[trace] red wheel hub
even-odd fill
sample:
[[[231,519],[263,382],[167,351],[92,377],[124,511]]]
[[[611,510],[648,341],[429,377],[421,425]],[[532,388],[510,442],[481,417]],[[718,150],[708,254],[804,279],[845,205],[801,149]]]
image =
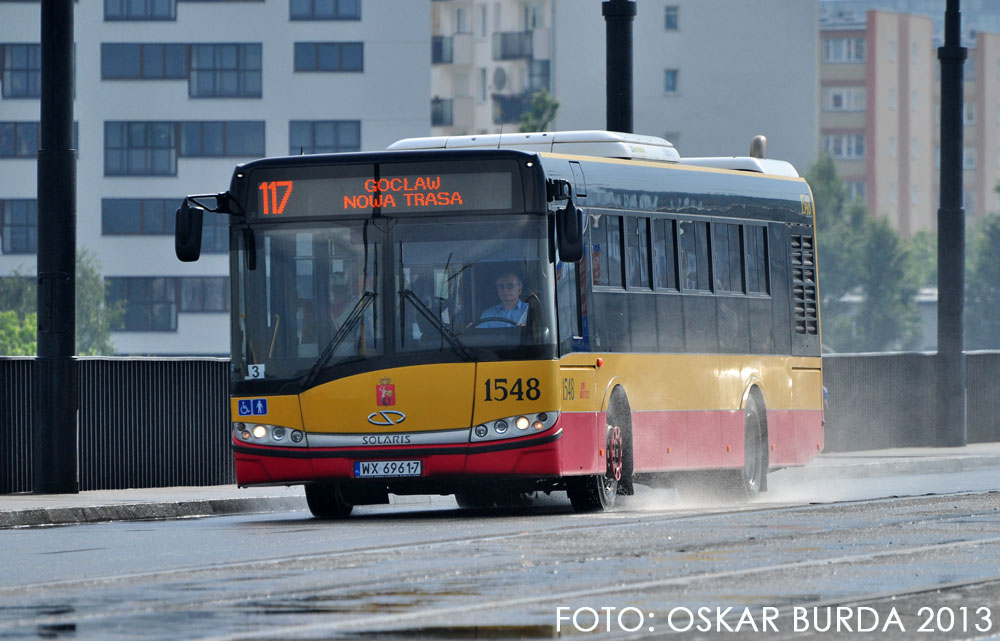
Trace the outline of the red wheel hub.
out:
[[[607,447],[607,474],[608,478],[620,481],[622,476],[623,464],[623,442],[621,430],[619,426],[614,426],[609,429]]]

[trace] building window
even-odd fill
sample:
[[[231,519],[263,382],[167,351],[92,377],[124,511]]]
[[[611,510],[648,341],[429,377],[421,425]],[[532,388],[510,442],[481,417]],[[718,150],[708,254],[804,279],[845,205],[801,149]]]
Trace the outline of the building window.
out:
[[[677,93],[678,89],[679,74],[679,70],[675,69],[666,69],[664,76],[664,87],[665,93],[670,94]]]
[[[896,42],[892,39],[889,43],[888,57],[890,63],[895,63],[896,59]]]
[[[865,39],[862,37],[854,38],[828,38],[823,41],[823,61],[826,63],[860,63],[865,61]]]
[[[832,134],[824,136],[824,147],[827,152],[831,154],[834,158],[842,160],[850,160],[863,159],[865,152],[865,138],[864,134]],[[890,145],[895,144],[891,140]]]
[[[888,142],[888,153],[890,157],[895,158],[897,155],[897,140],[895,136],[890,136]]]
[[[911,205],[919,205],[919,190],[918,186],[914,185],[911,188]]]
[[[101,63],[102,79],[182,79],[187,77],[186,46],[182,44],[160,44],[150,43],[142,44],[102,43],[101,48]]]
[[[227,216],[218,214],[210,214],[204,217],[203,221],[202,244],[201,248],[203,253],[228,253],[229,249],[229,220]]]
[[[963,123],[966,125],[976,125],[976,103],[972,102],[963,102]]]
[[[189,81],[189,96],[199,98],[232,97],[261,97],[261,73],[262,63],[261,44],[200,44],[191,46],[191,69]]]
[[[963,147],[963,170],[976,170],[976,149],[973,147]]]
[[[910,151],[911,159],[915,160],[919,159],[919,139],[916,137],[912,137],[911,140]]]
[[[675,31],[679,29],[678,22],[678,6],[672,5],[665,7],[665,30],[670,31]]]
[[[327,120],[325,121],[290,121],[289,126],[290,155],[347,152],[361,150],[360,132],[361,120]]]
[[[916,112],[918,111],[919,103],[919,91],[915,89],[911,91],[911,111]]]
[[[290,20],[360,20],[360,0],[290,0]]]
[[[263,121],[190,121],[181,123],[181,140],[180,155],[184,157],[227,157],[234,156],[259,157],[264,156],[264,132],[265,126]]]
[[[889,88],[889,110],[895,111],[897,107],[897,94],[895,88]]]
[[[176,19],[176,0],[104,0],[104,20],[109,21],[133,21],[160,20],[171,21]]]
[[[175,212],[179,204],[179,199],[106,198],[101,200],[102,210],[102,235],[173,235]]]
[[[468,26],[467,11],[465,8],[457,8],[455,11],[455,28],[454,33],[471,33]]]
[[[842,111],[861,112],[866,110],[866,89],[863,87],[830,87],[823,90],[823,107],[825,111]]]
[[[4,44],[0,46],[3,59],[3,73],[2,94],[4,98],[39,98],[41,93],[41,49],[40,44]]]
[[[295,71],[322,71],[363,72],[363,42],[329,42],[323,43],[315,42],[295,43],[294,54]]]
[[[3,254],[32,254],[37,252],[37,201],[33,199],[6,199],[0,201],[0,214],[2,218],[2,248]]]
[[[37,158],[39,124],[35,122],[0,122],[0,158]]]
[[[185,277],[180,279],[181,283],[181,304],[180,311],[188,313],[225,313],[229,311],[228,277]]]
[[[851,200],[865,200],[866,196],[866,189],[864,181],[846,181],[846,185]]]
[[[970,56],[965,61],[963,65],[963,80],[967,82],[974,82],[976,79],[976,57]]]
[[[177,279],[169,277],[107,277],[107,299],[109,306],[123,305],[125,313],[112,329],[116,331],[177,331]]]
[[[963,191],[963,208],[967,217],[974,217],[976,212],[976,208],[975,193],[970,191]]]
[[[110,121],[105,123],[104,147],[105,175],[176,175],[176,128],[173,122]]]

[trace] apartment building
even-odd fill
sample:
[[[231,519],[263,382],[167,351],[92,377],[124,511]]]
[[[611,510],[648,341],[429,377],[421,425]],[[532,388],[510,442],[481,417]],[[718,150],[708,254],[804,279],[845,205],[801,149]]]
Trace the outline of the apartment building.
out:
[[[791,161],[803,171],[815,160],[818,142],[818,65],[816,61],[818,0],[759,0],[751,4],[725,0],[641,0],[634,26],[634,132],[667,137],[686,155],[746,155],[752,136],[765,133],[769,141],[769,155]],[[435,135],[515,131],[532,95],[544,87],[561,103],[552,129],[602,129],[606,127],[605,24],[600,3],[575,0],[452,0],[432,2],[435,55],[431,74]]]
[[[125,303],[125,318],[112,336],[119,354],[227,354],[229,350],[228,239],[225,220],[207,214],[202,260],[188,265],[173,256],[173,213],[184,195],[226,190],[235,165],[260,156],[379,149],[400,138],[430,133],[430,0],[105,0],[75,3],[75,115],[77,145],[77,243],[99,257],[111,300]],[[36,165],[40,84],[40,1],[0,0],[0,59],[4,64],[0,95],[0,275],[34,273],[37,242]]]
[[[864,200],[875,215],[885,215],[905,237],[922,230],[935,230],[939,198],[940,160],[940,78],[937,50],[943,39],[943,4],[909,0],[824,0],[820,19],[821,101],[821,145],[835,157],[840,172],[854,195]],[[973,218],[1000,209],[1000,201],[994,189],[1000,173],[1000,34],[978,29],[984,27],[1000,28],[1000,6],[973,1],[968,12],[963,5],[963,45],[969,49],[965,68],[964,101],[963,200],[967,216]],[[870,6],[911,10],[915,13],[899,13]]]

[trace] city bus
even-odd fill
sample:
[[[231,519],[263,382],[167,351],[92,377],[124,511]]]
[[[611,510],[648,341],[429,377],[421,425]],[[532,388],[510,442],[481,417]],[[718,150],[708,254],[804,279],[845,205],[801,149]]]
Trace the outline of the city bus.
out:
[[[380,152],[307,155],[256,160],[237,166],[227,192],[188,196],[177,213],[176,251],[180,260],[198,260],[203,214],[229,215],[231,286],[231,437],[239,486],[303,484],[310,511],[319,518],[345,518],[355,505],[388,503],[390,494],[453,494],[463,509],[528,504],[539,493],[565,491],[576,511],[606,511],[638,484],[657,485],[695,476],[717,482],[735,497],[753,497],[766,487],[768,470],[806,464],[823,449],[823,407],[813,203],[809,187],[790,165],[753,150],[747,157],[682,158],[665,139],[600,130],[405,139]]]

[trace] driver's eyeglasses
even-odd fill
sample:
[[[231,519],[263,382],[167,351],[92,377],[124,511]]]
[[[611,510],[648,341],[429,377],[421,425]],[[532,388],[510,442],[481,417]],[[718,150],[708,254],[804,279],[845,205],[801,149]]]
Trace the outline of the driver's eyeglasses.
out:
[[[497,290],[515,289],[519,287],[519,283],[505,282],[503,283],[497,283]]]

